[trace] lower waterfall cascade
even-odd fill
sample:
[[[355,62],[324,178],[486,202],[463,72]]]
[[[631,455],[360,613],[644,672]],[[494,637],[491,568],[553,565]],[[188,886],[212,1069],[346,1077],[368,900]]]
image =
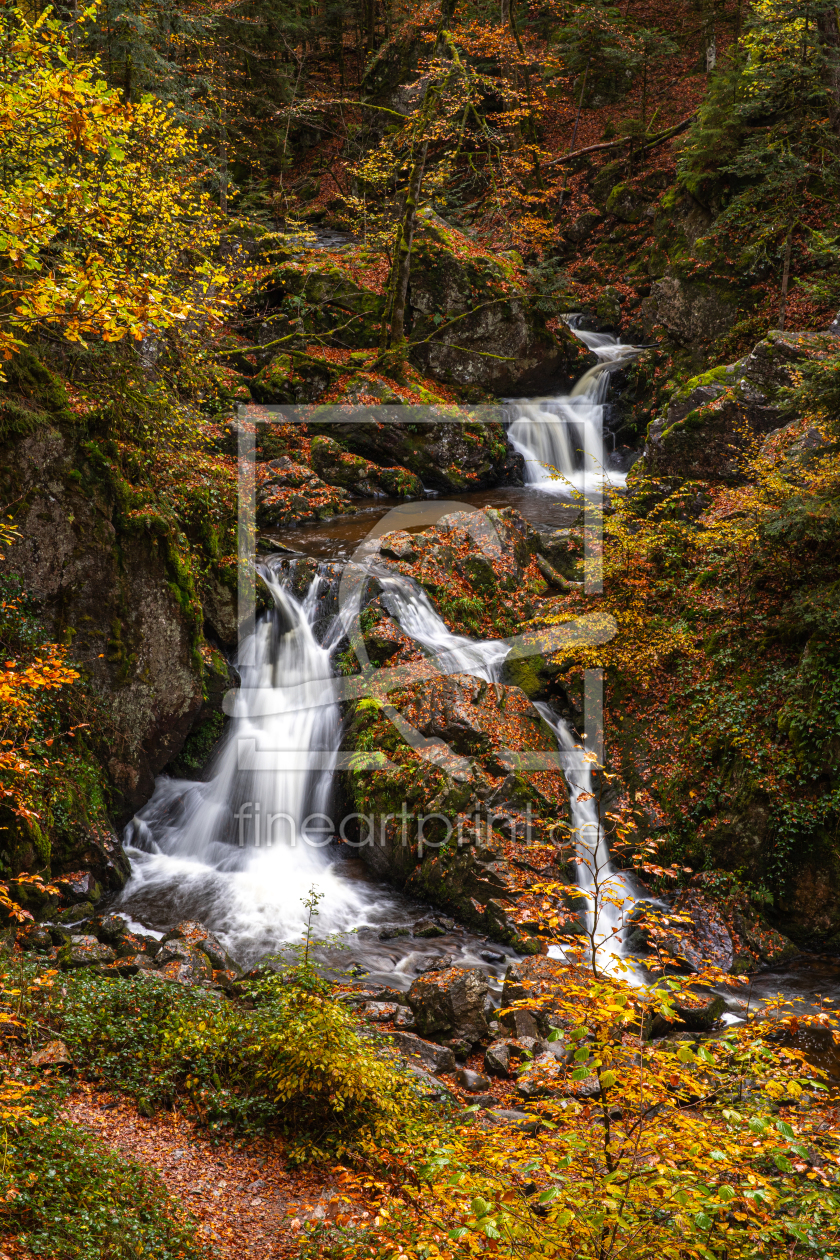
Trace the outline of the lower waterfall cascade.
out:
[[[268,564],[262,569],[277,608],[262,618],[243,649],[239,669],[242,680],[234,714],[207,783],[159,777],[153,797],[126,827],[125,845],[132,862],[132,876],[117,905],[133,919],[151,923],[196,918],[216,933],[237,961],[250,964],[303,935],[303,898],[313,884],[323,895],[318,924],[319,934],[359,932],[391,922],[409,909],[392,889],[347,876],[344,862],[330,849],[332,780],[342,733],[329,649],[318,643],[313,632],[322,577],[316,577],[303,601],[295,598]],[[450,632],[425,593],[408,578],[382,573],[377,576],[390,607],[404,630],[429,653],[442,673],[467,672],[495,682],[508,647],[502,642],[473,640]],[[570,785],[583,891],[588,891],[591,836],[600,833],[591,803],[578,804],[575,789],[589,782],[590,770],[569,726],[546,705],[538,706],[557,736]],[[613,918],[598,934],[606,950],[621,952]],[[478,963],[478,939],[462,944],[463,962]],[[395,976],[410,979],[405,956],[392,962]],[[597,858],[601,867],[608,859],[602,840]],[[611,875],[610,892],[614,896],[621,877]]]

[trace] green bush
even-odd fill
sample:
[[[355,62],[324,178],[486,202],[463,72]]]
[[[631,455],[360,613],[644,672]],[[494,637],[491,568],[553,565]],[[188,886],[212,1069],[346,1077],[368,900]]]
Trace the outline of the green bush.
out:
[[[18,1236],[29,1255],[55,1260],[174,1260],[203,1260],[208,1254],[206,1246],[196,1236],[196,1226],[164,1188],[157,1175],[141,1164],[116,1156],[84,1130],[49,1119],[44,1125],[25,1125],[10,1139],[0,1177],[0,1219],[4,1233]]]
[[[54,1010],[63,1037],[78,1064],[106,1086],[134,1096],[143,1112],[183,1103],[212,1130],[228,1127],[240,1132],[259,1132],[275,1126],[292,1136],[291,1158],[335,1155],[382,1140],[405,1110],[407,1084],[359,1030],[352,1013],[329,996],[327,988],[305,967],[294,972],[274,975],[255,983],[250,995],[254,1009],[221,998],[215,993],[137,978],[112,980],[86,974],[68,977]]]

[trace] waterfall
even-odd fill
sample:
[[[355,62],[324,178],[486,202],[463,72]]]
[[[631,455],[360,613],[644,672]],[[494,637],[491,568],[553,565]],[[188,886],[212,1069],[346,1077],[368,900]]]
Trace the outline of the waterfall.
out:
[[[598,799],[594,790],[592,767],[570,726],[544,702],[536,702],[535,706],[555,734],[569,791],[576,850],[576,880],[586,900],[585,926],[598,954],[615,960],[623,956],[623,928],[636,899],[625,875],[614,868],[611,859],[607,835],[600,819]],[[423,591],[409,578],[402,576],[385,577],[380,574],[378,580],[383,589],[383,599],[404,630],[428,652],[442,673],[466,672],[495,682],[500,679],[502,663],[509,649],[505,644],[493,640],[477,641],[450,632]]]
[[[635,904],[636,898],[625,875],[615,869],[611,859],[607,835],[600,817],[599,805],[593,779],[593,766],[569,725],[544,702],[535,702],[535,706],[555,733],[563,758],[565,776],[569,785],[570,805],[576,852],[576,880],[586,899],[585,924],[588,937],[592,940],[599,960],[609,970],[613,960],[623,957],[624,926]],[[604,955],[610,961],[603,963]]]
[[[569,395],[552,398],[519,401],[516,405],[516,413],[508,432],[510,442],[525,458],[525,482],[547,492],[568,495],[571,488],[586,494],[599,492],[607,484],[624,484],[625,475],[607,469],[603,436],[603,417],[611,370],[632,359],[639,351],[636,347],[620,343],[610,335],[574,330],[575,334],[597,357],[599,362],[581,377]]]
[[[501,665],[509,650],[508,645],[495,640],[479,641],[452,633],[435,610],[425,592],[407,577],[377,574],[378,581],[383,589],[383,600],[404,631],[417,642],[431,656],[442,673],[467,673],[483,678],[487,681],[498,681]]]
[[[301,936],[305,925],[301,900],[314,883],[325,896],[318,918],[318,933],[347,931],[380,918],[389,901],[368,884],[343,878],[334,852],[327,849],[335,826],[329,817],[333,775],[341,734],[339,708],[328,650],[313,635],[320,579],[316,578],[302,602],[296,599],[267,567],[263,574],[276,602],[274,611],[259,621],[255,633],[243,646],[238,664],[243,684],[233,716],[207,782],[192,782],[159,776],[153,796],[126,828],[125,841],[133,871],[116,907],[151,925],[195,918],[212,928],[237,960],[247,964]]]

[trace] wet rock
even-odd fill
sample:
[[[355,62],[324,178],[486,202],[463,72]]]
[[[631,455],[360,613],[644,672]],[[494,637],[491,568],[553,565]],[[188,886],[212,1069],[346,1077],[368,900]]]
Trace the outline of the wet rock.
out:
[[[506,956],[503,954],[495,951],[483,950],[479,955],[483,961],[490,963],[500,963],[506,961]]]
[[[162,939],[161,948],[164,949],[171,946],[176,940],[185,942],[206,955],[215,970],[229,970],[240,975],[241,970],[214,935],[200,923],[195,921],[183,921],[165,933]]]
[[[257,507],[256,520],[259,528],[268,529],[286,526],[304,521],[326,520],[338,515],[352,514],[354,510],[347,491],[327,485],[308,467],[283,456],[266,464],[257,464],[258,487],[256,494]]]
[[[539,1027],[533,1013],[526,1009],[514,1009],[501,1016],[501,1022],[512,1034],[518,1041],[536,1040],[539,1036]]]
[[[130,934],[127,922],[120,914],[109,914],[96,919],[91,923],[91,927],[102,943],[116,947],[124,937]]]
[[[120,956],[105,970],[112,970],[124,977],[136,975],[140,972],[152,970],[155,965],[153,960],[148,954],[139,953],[126,956]]]
[[[813,339],[803,334],[771,332],[748,356],[734,364],[718,367],[690,381],[674,393],[665,415],[654,420],[649,428],[643,460],[634,467],[633,475],[671,475],[690,479],[737,481],[742,475],[743,457],[758,436],[768,435],[782,424],[783,414],[777,405],[781,391],[793,383],[794,375],[814,351]]]
[[[29,352],[16,358],[19,372],[26,359],[39,381],[34,389],[31,380],[21,394],[22,411],[29,410],[33,423],[9,429],[0,477],[5,502],[14,503],[20,539],[6,559],[6,569],[17,574],[35,603],[47,637],[71,642],[74,663],[83,667],[94,695],[108,700],[111,755],[107,764],[117,812],[126,818],[151,796],[155,776],[180,748],[202,703],[201,667],[193,650],[195,624],[172,565],[167,536],[170,526],[152,490],[142,511],[124,514],[115,507],[125,482],[98,446],[89,448],[90,436],[74,422],[61,386]],[[88,866],[99,884],[117,889],[127,876],[127,862],[109,838],[100,845],[98,825],[90,835],[69,829],[53,845],[52,875]],[[91,865],[83,855],[89,851],[96,861]]]
[[[706,1001],[699,996],[696,1003],[685,1002],[681,1004],[675,1004],[675,1011],[683,1025],[690,1031],[709,1031],[718,1023],[726,1008],[726,1003],[723,997],[717,995]]]
[[[196,948],[179,941],[165,945],[155,961],[155,974],[187,987],[196,985],[203,981],[211,981],[213,974],[209,960],[203,952]]]
[[[407,1063],[408,1071],[417,1083],[417,1091],[422,1100],[443,1103],[453,1101],[453,1095],[442,1083],[429,1073],[411,1063]]]
[[[57,878],[56,882],[61,891],[63,897],[73,905],[96,902],[101,898],[102,894],[101,886],[91,871],[87,870],[80,870],[63,875]]]
[[[447,225],[428,218],[414,244],[411,263],[410,297],[414,347],[411,356],[424,373],[463,389],[474,390],[477,398],[488,393],[498,396],[539,392],[576,378],[580,352],[563,325],[556,336],[549,333],[544,316],[517,281],[512,267],[504,258],[476,255],[473,243],[463,252],[464,239]]]
[[[486,1049],[484,1057],[484,1065],[486,1072],[506,1079],[511,1073],[511,1047],[508,1041],[495,1041]]]
[[[429,918],[416,921],[412,928],[412,934],[417,937],[430,938],[445,935],[447,930],[435,920]]]
[[[738,302],[736,293],[719,286],[684,280],[671,276],[657,281],[652,287],[650,296],[645,305],[654,315],[655,322],[664,324],[671,336],[681,345],[689,347],[696,352],[699,347],[708,345],[731,329],[738,317]]]
[[[94,935],[73,935],[67,944],[59,950],[58,957],[59,964],[62,970],[72,970],[100,964],[113,962],[115,957],[114,951],[108,946],[101,944]]]
[[[453,967],[415,979],[408,993],[408,1001],[413,1011],[420,1032],[427,1036],[437,1034],[454,1041],[466,1042],[473,1045],[488,1037],[488,1027],[483,1003],[489,990],[486,979],[478,970]]]
[[[409,935],[411,930],[407,925],[389,925],[380,930],[379,935],[379,940],[387,940]]]
[[[455,1071],[455,1060],[451,1048],[435,1044],[408,1032],[395,1031],[389,1035],[400,1054],[410,1059],[418,1061],[427,1070],[436,1074],[445,1074]]]
[[[469,1093],[477,1094],[486,1093],[490,1087],[490,1081],[488,1077],[464,1067],[462,1067],[455,1072],[455,1082]]]
[[[543,956],[538,956],[517,961],[508,968],[505,977],[502,996],[502,1008],[509,1006],[516,1002],[528,1000],[530,1004],[528,1008],[514,1012],[502,1020],[510,1020],[522,1015],[531,1015],[538,1030],[538,1034],[517,1032],[517,1036],[521,1039],[522,1035],[548,1035],[552,1028],[564,1026],[558,1012],[558,1004],[566,985],[576,979],[577,972],[566,963]]]
[[[32,1054],[30,1061],[33,1067],[40,1068],[66,1067],[72,1065],[72,1058],[64,1042],[60,1038],[49,1042],[41,1049]]]
[[[395,560],[410,563],[417,559],[417,553],[414,546],[412,535],[405,531],[398,530],[382,536],[380,540],[380,555]]]
[[[496,1109],[486,1111],[487,1118],[502,1126],[514,1128],[526,1135],[535,1136],[542,1124],[539,1118],[534,1117],[525,1112],[513,1109]]]
[[[70,907],[54,915],[54,922],[58,925],[70,928],[91,920],[95,913],[95,906],[91,903],[85,902]]]
[[[433,955],[419,959],[414,964],[414,970],[416,974],[423,974],[437,971],[441,971],[451,967],[454,961],[454,956],[448,953],[441,955]]]
[[[708,963],[728,973],[733,963],[734,952],[732,940],[721,910],[709,899],[698,893],[687,891],[676,898],[673,909],[688,921],[676,923],[664,938],[663,946],[675,960],[685,964],[691,972],[700,972]]]
[[[383,468],[362,456],[349,452],[329,437],[316,436],[311,442],[311,463],[318,475],[325,483],[365,497],[380,495],[402,498],[423,498],[423,489],[421,479],[406,468],[398,466]]]
[[[16,936],[17,945],[25,952],[34,951],[42,953],[50,952],[53,946],[53,942],[49,930],[39,924],[31,923],[19,929]]]
[[[411,1011],[401,1007],[397,1011],[394,1020],[395,1027],[408,1030],[416,1028],[416,1021]]]
[[[362,1017],[369,1022],[389,1022],[395,1019],[399,1009],[395,1004],[375,1002],[365,1003],[361,1010]]]

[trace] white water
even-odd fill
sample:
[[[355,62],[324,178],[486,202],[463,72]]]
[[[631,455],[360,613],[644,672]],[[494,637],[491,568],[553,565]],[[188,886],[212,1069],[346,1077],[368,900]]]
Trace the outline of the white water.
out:
[[[403,630],[415,640],[434,660],[441,673],[466,673],[497,682],[502,662],[510,650],[503,642],[491,640],[479,641],[452,633],[437,613],[422,588],[402,577],[378,575],[378,580],[384,591],[386,600]]]
[[[198,919],[212,929],[240,962],[250,962],[303,935],[305,914],[301,901],[314,883],[325,897],[316,923],[319,934],[347,931],[381,919],[389,898],[369,885],[343,878],[334,855],[324,848],[333,833],[330,815],[333,771],[340,737],[340,720],[328,650],[319,645],[310,628],[319,584],[317,578],[302,605],[266,573],[278,610],[258,623],[254,637],[244,645],[239,666],[243,686],[210,782],[192,782],[159,777],[154,795],[126,829],[125,843],[132,863],[132,876],[118,903],[138,919]]]
[[[576,853],[576,881],[586,901],[584,916],[587,936],[594,946],[597,962],[606,970],[615,969],[616,961],[624,957],[624,928],[635,904],[636,898],[625,875],[613,866],[607,835],[601,818],[593,774],[593,765],[570,726],[545,703],[536,701],[535,706],[553,730],[564,758],[564,772],[569,786],[570,806]]]
[[[624,956],[624,927],[636,900],[626,876],[615,868],[611,860],[608,838],[601,819],[593,777],[593,764],[569,724],[542,701],[534,705],[548,723],[556,737],[568,786],[576,852],[576,880],[586,901],[585,924],[588,939],[593,943],[599,963],[609,970]],[[404,630],[432,655],[442,673],[466,672],[496,682],[509,647],[497,641],[475,641],[450,632],[422,590],[404,576],[378,577],[387,601]]]
[[[606,486],[625,484],[625,474],[607,470],[603,434],[603,415],[609,384],[610,370],[632,359],[639,352],[635,347],[619,343],[610,335],[573,330],[578,338],[600,359],[575,385],[570,395],[522,401],[517,404],[518,413],[508,431],[509,441],[525,460],[525,482],[542,491],[567,496],[576,491],[588,495],[600,493]]]

